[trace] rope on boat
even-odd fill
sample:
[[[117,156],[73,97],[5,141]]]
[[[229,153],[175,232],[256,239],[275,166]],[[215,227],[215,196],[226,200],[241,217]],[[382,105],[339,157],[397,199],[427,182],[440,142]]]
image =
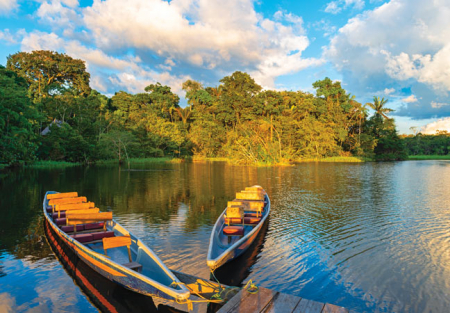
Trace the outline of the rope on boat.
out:
[[[175,300],[163,299],[166,300],[175,302],[178,304],[187,304],[189,311],[193,310],[193,303],[222,303],[227,299],[230,292],[238,290],[247,290],[248,293],[254,294],[258,293],[259,289],[253,282],[252,280],[249,280],[246,285],[242,288],[238,287],[224,287],[217,278],[214,274],[214,270],[210,270],[213,277],[219,285],[218,289],[219,289],[216,293],[212,295],[210,299],[206,298],[199,293],[195,291],[190,289],[186,283],[173,281],[170,287],[175,287],[180,285],[184,285],[190,292],[192,294],[201,299],[199,300],[193,300],[189,299],[185,300]],[[211,283],[205,280],[200,281],[202,282],[197,281],[198,284],[208,288],[216,289],[216,286]]]
[[[214,274],[214,270],[211,269],[211,273],[214,278],[219,285],[220,292],[212,296],[212,298],[217,296],[217,297],[223,301],[227,298],[229,292],[233,290],[239,289],[247,290],[248,293],[254,294],[258,293],[259,289],[253,282],[252,280],[249,280],[246,285],[242,288],[238,287],[222,287],[222,285],[215,275]],[[225,297],[221,296],[224,291],[226,291]]]

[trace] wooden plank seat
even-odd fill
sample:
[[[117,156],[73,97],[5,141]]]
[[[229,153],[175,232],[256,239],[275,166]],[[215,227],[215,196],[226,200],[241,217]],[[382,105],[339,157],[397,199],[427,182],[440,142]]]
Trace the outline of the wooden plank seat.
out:
[[[65,198],[69,198],[78,197],[78,193],[76,192],[68,192],[66,193],[62,193],[48,194],[47,197],[48,200],[57,199]]]
[[[99,213],[100,209],[98,208],[88,208],[90,209],[80,210],[73,210],[59,211],[56,213],[52,213],[52,217],[53,219],[60,218],[65,218],[66,216],[66,214],[75,213],[79,214],[90,213]]]
[[[142,265],[136,262],[134,262],[133,263],[130,246],[131,248],[131,238],[128,234],[128,236],[121,236],[110,238],[103,238],[103,247],[105,255],[107,256],[107,250],[110,249],[115,248],[122,247],[126,246],[128,251],[129,261],[129,263],[122,264],[136,271],[138,271],[142,269]]]
[[[244,234],[244,227],[242,226],[225,226],[223,229],[223,234],[229,236],[243,236]]]
[[[55,223],[59,226],[63,225],[67,225],[67,216],[71,214],[84,214],[99,213],[99,208],[90,208],[92,209],[82,210],[76,210],[60,211],[57,213],[52,213],[52,216]],[[60,213],[64,211],[64,214]]]
[[[262,193],[264,195],[266,194],[265,190],[260,186],[254,185],[256,186],[247,187],[246,186],[245,191],[249,191],[258,192]]]
[[[228,207],[242,206],[244,208],[245,214],[254,212],[258,213],[254,216],[258,217],[261,216],[264,211],[265,204],[261,201],[256,201],[240,200],[234,199],[236,200],[230,201],[228,203]],[[247,215],[247,217],[253,217],[253,215]]]
[[[83,203],[65,204],[57,204],[53,206],[53,212],[65,211],[70,210],[84,210],[96,207],[94,202],[85,202],[87,203]]]
[[[226,224],[231,225],[239,224],[250,225],[254,225],[258,224],[261,220],[261,217],[244,217],[244,221],[243,222],[241,218],[225,218],[225,220]]]
[[[136,262],[128,262],[130,263],[121,264],[124,266],[136,271],[137,272],[141,272],[142,268],[142,265]]]
[[[92,223],[103,222],[103,229],[106,230],[106,222],[112,220],[112,212],[89,213],[82,213],[82,214],[74,212],[74,213],[71,212],[66,214],[66,225],[70,225],[74,227],[74,232],[76,232],[76,226],[82,224],[87,224]],[[55,220],[58,222],[59,218]]]
[[[56,199],[52,199],[48,201],[48,206],[52,206],[58,204],[70,204],[87,202],[87,198],[85,197],[75,197],[71,198],[66,198]]]
[[[255,191],[245,191],[246,190],[236,193],[236,199],[241,200],[255,200],[264,201],[265,199],[265,197],[263,193]]]

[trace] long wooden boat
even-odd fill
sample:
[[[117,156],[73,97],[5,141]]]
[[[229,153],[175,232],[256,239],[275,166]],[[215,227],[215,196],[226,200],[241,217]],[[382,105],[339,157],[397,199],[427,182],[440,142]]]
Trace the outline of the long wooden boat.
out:
[[[261,186],[252,186],[243,191],[237,193],[234,200],[229,202],[226,208],[217,220],[211,234],[207,258],[207,265],[214,270],[238,257],[244,253],[253,242],[268,217],[270,213],[270,200],[267,194]]]
[[[84,197],[78,197],[78,193],[61,193],[50,191],[45,194],[43,205],[43,210],[45,218],[55,235],[63,242],[83,261],[98,273],[111,281],[140,294],[157,297],[181,303],[189,299],[190,293],[187,289],[156,255],[156,254],[134,235],[112,219],[112,212],[102,212]]]

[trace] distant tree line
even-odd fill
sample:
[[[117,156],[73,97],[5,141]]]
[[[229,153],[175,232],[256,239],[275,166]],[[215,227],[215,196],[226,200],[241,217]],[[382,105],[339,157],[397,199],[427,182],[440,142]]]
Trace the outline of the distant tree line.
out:
[[[6,68],[0,66],[0,137],[0,159],[2,163],[13,164],[35,160],[60,160],[76,162],[94,162],[100,159],[117,159],[121,161],[128,157],[192,156],[201,157],[225,157],[239,163],[254,164],[276,164],[307,158],[320,158],[330,156],[363,156],[380,160],[400,160],[406,158],[405,144],[397,134],[393,120],[386,115],[392,110],[385,107],[387,100],[374,97],[374,102],[363,105],[341,87],[341,83],[325,78],[314,83],[315,95],[300,91],[283,91],[263,90],[247,73],[237,72],[220,80],[219,87],[205,87],[199,82],[188,80],[182,84],[188,104],[185,108],[180,107],[178,96],[172,92],[170,87],[158,83],[147,86],[142,93],[132,94],[122,91],[109,98],[90,88],[89,83],[90,76],[83,61],[53,51],[34,51],[30,53],[21,52],[8,56]],[[369,118],[368,107],[376,112]]]
[[[407,151],[408,155],[450,155],[450,134],[446,131],[438,131],[433,135],[426,135],[419,132],[415,135],[401,136],[406,146]]]

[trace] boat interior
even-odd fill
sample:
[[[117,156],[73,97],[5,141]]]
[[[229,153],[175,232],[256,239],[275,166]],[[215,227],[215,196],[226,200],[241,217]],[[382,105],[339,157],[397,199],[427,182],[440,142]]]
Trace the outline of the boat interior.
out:
[[[236,199],[228,202],[227,207],[222,218],[222,225],[217,230],[219,244],[222,248],[226,248],[232,245],[253,230],[261,221],[263,217],[267,212],[267,205],[268,201],[266,193],[262,187],[258,186],[253,186],[251,187],[246,187],[243,191],[236,193]]]
[[[170,286],[173,282],[172,278],[166,273],[152,256],[152,254],[147,247],[140,242],[138,238],[131,234],[119,224],[113,220],[112,212],[100,212],[93,202],[88,202],[86,197],[79,197],[77,192],[70,192],[68,193],[47,193],[46,201],[45,205],[47,214],[60,229],[86,247],[97,253],[101,254],[121,265],[153,279],[163,285]],[[180,289],[179,285],[172,289]]]

